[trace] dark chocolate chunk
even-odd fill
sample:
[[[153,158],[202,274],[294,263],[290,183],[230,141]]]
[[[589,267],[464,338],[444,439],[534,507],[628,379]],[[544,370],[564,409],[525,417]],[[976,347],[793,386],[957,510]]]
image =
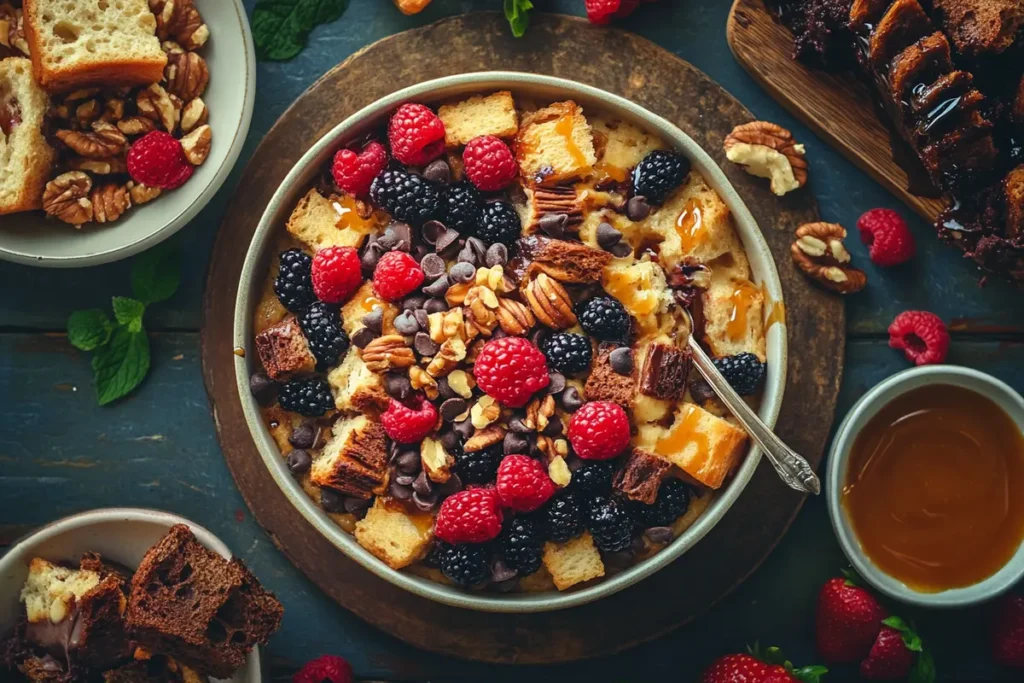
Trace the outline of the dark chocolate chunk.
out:
[[[351,340],[352,344],[361,349],[366,347],[370,342],[379,335],[368,327],[361,327],[352,335]]]
[[[434,488],[433,484],[425,471],[421,471],[411,486],[415,492],[425,496],[430,494],[433,492]]]
[[[291,445],[297,449],[306,449],[313,448],[316,442],[317,430],[316,424],[310,421],[305,421],[295,428],[290,435],[288,440]]]
[[[561,402],[562,406],[566,411],[571,413],[576,411],[582,406],[584,402],[577,388],[570,385],[561,396]]]
[[[622,233],[607,222],[600,222],[596,229],[596,241],[601,248],[607,251],[617,244],[622,240]]]
[[[429,314],[447,311],[448,307],[447,302],[441,298],[431,298],[425,303],[423,311],[424,310]]]
[[[521,434],[510,431],[505,436],[503,442],[503,451],[505,455],[518,454],[526,454],[529,450],[529,440]]]
[[[485,257],[485,263],[488,267],[492,267],[496,265],[500,265],[504,266],[508,260],[508,249],[505,244],[498,242],[488,247]]]
[[[414,311],[420,309],[426,301],[426,297],[422,295],[417,294],[408,297],[403,300],[401,307],[403,311]]]
[[[396,317],[393,323],[397,332],[402,335],[409,336],[416,334],[420,330],[420,326],[413,313],[409,311],[405,311]]]
[[[394,374],[389,373],[385,377],[385,391],[391,397],[400,401],[405,400],[412,394],[412,388],[409,379],[406,375]]]
[[[446,270],[446,266],[445,262],[440,256],[435,253],[429,253],[423,257],[420,263],[421,268],[424,274],[427,278],[432,280],[445,274]]]
[[[624,376],[628,376],[632,374],[634,365],[632,350],[628,347],[623,346],[612,351],[609,355],[609,363],[614,371],[619,374]]]
[[[251,375],[249,383],[251,393],[259,405],[264,406],[272,405],[277,399],[278,389],[278,385],[262,371]]]
[[[669,543],[674,539],[674,534],[672,528],[667,526],[661,526],[659,527],[652,527],[645,530],[644,534],[652,543],[665,544]]]
[[[371,503],[371,499],[364,499],[356,497],[346,497],[343,503],[344,511],[351,514],[356,514],[368,508]]]
[[[432,356],[436,354],[440,347],[430,339],[429,334],[421,331],[416,333],[413,344],[415,351],[422,356]]]
[[[289,470],[293,475],[297,476],[306,472],[310,469],[312,462],[312,458],[306,449],[297,449],[291,450],[286,459],[286,463]]]
[[[419,511],[424,513],[432,511],[437,504],[438,500],[438,494],[435,492],[425,495],[423,495],[418,492],[414,491],[412,495],[412,500],[413,504]]]
[[[549,236],[558,239],[564,238],[568,222],[568,215],[563,213],[550,213],[542,215],[537,222],[538,228],[543,232]]]
[[[339,513],[344,511],[344,502],[345,496],[336,490],[325,487],[320,488],[320,505],[325,512],[332,513]]]
[[[431,220],[425,223],[421,229],[421,234],[423,241],[430,245],[436,246],[438,240],[445,232],[447,228],[441,221]]]
[[[453,265],[449,273],[449,278],[456,283],[469,283],[475,279],[476,271],[476,266],[469,262],[460,260],[460,262]]]
[[[428,164],[423,171],[423,177],[435,183],[446,185],[451,182],[451,170],[449,165],[445,159],[436,159]]]
[[[562,373],[556,372],[551,372],[549,375],[549,384],[546,390],[548,394],[554,395],[562,392],[566,386],[566,378]]]
[[[627,241],[621,241],[609,250],[613,256],[621,258],[629,255],[634,251]]]
[[[375,306],[371,312],[363,317],[361,321],[366,327],[379,334],[382,332],[383,318],[383,308],[379,306]]]
[[[648,217],[651,211],[651,207],[645,196],[637,195],[628,200],[626,207],[626,214],[629,219],[633,221],[641,221]]]
[[[445,400],[440,407],[440,413],[443,420],[447,422],[451,422],[457,417],[466,411],[468,405],[466,400],[460,397],[453,397]]]
[[[475,432],[475,428],[469,418],[462,421],[454,423],[453,428],[463,440],[469,439]]]
[[[396,468],[401,472],[405,474],[416,474],[421,469],[421,460],[420,453],[415,450],[400,451],[396,461]]]
[[[439,278],[423,288],[423,292],[430,297],[443,297],[450,286],[450,284],[448,276],[442,274]]]
[[[440,253],[445,252],[448,248],[457,243],[460,235],[455,229],[447,228],[437,239],[435,245],[437,252]]]

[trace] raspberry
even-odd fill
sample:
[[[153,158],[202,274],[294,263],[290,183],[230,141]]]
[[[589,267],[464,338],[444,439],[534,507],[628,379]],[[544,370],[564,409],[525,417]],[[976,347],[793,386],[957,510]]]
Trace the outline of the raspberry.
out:
[[[876,208],[868,211],[861,216],[857,224],[862,241],[869,246],[870,260],[877,265],[885,267],[898,265],[911,259],[915,253],[915,241],[905,220],[895,211],[883,208]]]
[[[445,130],[444,125],[434,112],[422,104],[408,103],[399,107],[389,122],[388,135],[393,157],[405,165],[422,166],[439,156],[444,150]]]
[[[622,304],[617,299],[607,296],[593,298],[578,307],[578,316],[580,324],[587,333],[601,341],[612,341],[625,342],[629,335],[631,326],[630,317]]]
[[[509,407],[518,408],[526,404],[533,393],[547,387],[550,381],[548,370],[544,356],[535,346],[523,337],[506,337],[488,341],[479,354],[474,367],[474,376],[479,387],[488,395]]]
[[[585,5],[587,17],[591,24],[601,25],[609,23],[612,17],[617,16],[617,13],[626,0],[586,0]]]
[[[477,237],[485,242],[488,246],[495,243],[502,243],[510,247],[519,239],[522,229],[521,220],[518,213],[510,203],[502,200],[495,200],[487,203],[483,206],[480,219],[476,227],[475,233]]]
[[[467,178],[479,189],[487,192],[500,190],[508,186],[516,176],[518,167],[511,149],[500,139],[490,134],[474,138],[467,143],[463,154],[464,170]]]
[[[435,526],[435,535],[442,540],[452,544],[469,543],[481,543],[494,539],[501,532],[502,522],[502,511],[497,493],[493,489],[475,488],[457,492],[443,501],[437,514]]]
[[[405,252],[397,251],[392,251],[384,254],[378,262],[375,268],[373,278],[374,289],[379,296],[387,301],[393,301],[401,298],[418,288],[424,282],[424,273],[414,258]]]
[[[312,262],[312,285],[317,298],[326,303],[343,303],[362,283],[361,263],[357,250],[351,247],[332,246],[316,252]]]
[[[888,330],[890,336],[889,347],[896,349],[903,350],[908,360],[918,365],[943,363],[949,350],[950,339],[946,326],[940,318],[932,313],[924,311],[906,311],[897,315]]]
[[[629,420],[625,412],[619,405],[606,401],[593,401],[585,404],[573,414],[569,424],[568,437],[573,448],[579,457],[584,459],[605,460],[618,456],[628,445],[630,438],[630,427]]]
[[[675,153],[662,150],[656,150],[651,152],[637,165],[632,174],[634,196],[644,196],[651,205],[660,205],[664,201],[668,194],[681,185],[690,171],[691,165],[688,159]]]
[[[387,409],[380,417],[381,424],[389,437],[394,441],[401,443],[417,443],[433,431],[437,423],[437,409],[421,395],[416,394],[403,402],[391,398]]]
[[[195,167],[189,163],[180,142],[171,135],[162,131],[152,131],[134,143],[127,154],[127,166],[130,175],[135,182],[151,187],[167,190],[176,189],[185,183],[193,174]]]
[[[541,463],[525,455],[509,455],[502,460],[497,473],[496,488],[501,502],[505,507],[522,512],[531,512],[542,506],[555,492],[555,487]]]
[[[383,145],[376,141],[371,141],[358,153],[351,149],[341,149],[335,155],[332,167],[332,175],[335,182],[342,190],[354,196],[364,195],[369,192],[372,181],[386,166],[388,159],[387,153]]]
[[[755,394],[765,375],[766,365],[755,354],[744,352],[737,355],[714,359],[713,363],[733,388],[742,396],[749,396]]]
[[[324,655],[305,664],[302,669],[293,676],[292,683],[353,683],[353,671],[351,665],[341,657],[333,655]]]

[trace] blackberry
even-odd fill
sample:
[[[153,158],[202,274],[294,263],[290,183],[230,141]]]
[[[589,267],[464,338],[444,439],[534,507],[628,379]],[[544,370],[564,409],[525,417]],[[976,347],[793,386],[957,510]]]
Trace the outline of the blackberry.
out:
[[[280,266],[274,284],[274,291],[282,305],[293,313],[299,313],[316,300],[312,284],[311,275],[312,257],[299,249],[290,249],[281,253],[279,257]]]
[[[498,467],[503,456],[503,445],[499,443],[494,446],[473,452],[465,452],[461,447],[457,448],[451,453],[455,459],[454,467],[463,484],[480,484],[489,483],[495,480]]]
[[[624,550],[630,547],[634,522],[627,505],[621,502],[616,498],[604,495],[592,496],[587,503],[584,524],[593,537],[597,547],[604,552],[615,552]]]
[[[421,227],[423,223],[439,216],[441,205],[441,194],[435,185],[421,176],[398,169],[383,170],[372,182],[370,192],[371,199],[380,207],[389,212],[394,219],[407,223],[415,227]]]
[[[541,559],[543,539],[537,524],[532,518],[520,515],[513,518],[507,523],[502,535],[499,540],[502,555],[508,567],[516,570],[519,576],[525,576],[533,573],[538,570],[541,565]]]
[[[600,341],[614,341],[623,342],[628,340],[631,324],[630,317],[621,303],[615,298],[608,296],[591,298],[579,307],[578,318],[583,330]]]
[[[320,302],[316,302],[299,316],[299,322],[311,350],[317,361],[317,369],[324,369],[335,365],[341,356],[348,350],[350,343],[348,336],[342,328],[338,307]]]
[[[747,352],[731,356],[714,359],[714,364],[733,388],[742,396],[748,396],[756,393],[765,375],[766,365],[754,354]]]
[[[318,417],[335,407],[335,402],[327,382],[318,378],[310,379],[294,379],[284,384],[279,391],[278,401],[284,409],[309,417]]]
[[[591,342],[585,336],[563,332],[552,335],[545,340],[541,349],[548,362],[548,366],[563,373],[570,374],[585,371],[590,367],[592,356]]]
[[[690,163],[688,159],[677,154],[662,150],[651,151],[635,168],[632,175],[634,196],[644,196],[651,205],[661,205],[669,193],[681,185],[690,170]]]
[[[502,200],[497,200],[484,204],[482,215],[475,232],[476,236],[487,244],[502,243],[510,247],[519,239],[522,228],[519,214],[510,203]]]
[[[611,489],[612,478],[615,470],[615,465],[613,461],[593,461],[584,461],[581,467],[572,474],[571,485],[573,489],[584,495],[599,494],[608,494]]]
[[[478,189],[468,181],[461,181],[448,186],[442,193],[442,209],[445,225],[463,234],[473,234],[482,217],[483,211],[483,199]]]
[[[583,533],[583,527],[579,500],[572,490],[561,490],[537,513],[537,518],[540,522],[547,539],[556,542],[565,542]]]
[[[646,527],[669,526],[687,511],[690,499],[690,488],[682,481],[675,478],[668,478],[661,484],[656,501],[653,505],[640,505],[640,521]]]
[[[454,545],[438,540],[435,556],[442,572],[448,579],[461,586],[466,587],[477,585],[482,583],[490,576],[489,555],[485,546],[477,544],[460,544]]]

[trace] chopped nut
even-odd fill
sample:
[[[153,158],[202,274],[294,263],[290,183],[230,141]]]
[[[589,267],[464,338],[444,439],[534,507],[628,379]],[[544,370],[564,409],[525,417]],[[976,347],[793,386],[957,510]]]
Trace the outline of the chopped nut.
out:
[[[449,306],[453,307],[458,306],[463,304],[471,285],[468,283],[457,283],[451,286],[450,286],[445,295],[445,299]]]
[[[125,109],[125,103],[123,99],[117,98],[108,98],[105,103],[103,112],[101,118],[110,123],[117,123],[124,117]]]
[[[527,406],[526,411],[526,416],[523,421],[524,425],[530,429],[538,432],[542,431],[548,426],[549,418],[554,415],[556,406],[554,397],[547,394],[544,398],[534,398]]]
[[[548,465],[548,474],[553,483],[560,488],[568,486],[571,481],[572,475],[563,456],[557,455],[551,459]]]
[[[573,311],[572,301],[562,284],[542,272],[523,287],[523,294],[529,304],[536,319],[543,324],[557,330],[569,328],[577,323],[577,319]]]
[[[483,428],[478,427],[474,435],[465,441],[462,449],[466,452],[474,452],[482,450],[501,442],[504,438],[507,429],[502,425],[496,425],[492,424]]]
[[[130,196],[134,205],[138,206],[149,202],[157,198],[163,191],[159,188],[153,188],[140,184],[130,183]]]
[[[197,97],[186,104],[181,113],[180,128],[183,133],[189,133],[197,127],[208,123],[209,114],[208,109],[203,99]]]
[[[506,298],[499,298],[499,308],[496,314],[498,323],[506,334],[514,336],[524,335],[535,325],[536,321],[528,306],[517,300]]]
[[[212,143],[212,131],[209,125],[204,125],[197,128],[180,140],[183,149],[186,157],[191,164],[195,166],[200,166],[205,162],[209,155]]]
[[[141,116],[133,116],[118,121],[116,125],[123,134],[129,137],[137,137],[153,131],[157,129],[157,123],[151,119]]]
[[[92,98],[99,94],[99,88],[87,88],[73,91],[64,96],[63,101],[68,104]]]
[[[500,417],[501,411],[500,407],[492,397],[484,395],[474,404],[470,411],[471,423],[478,429],[483,429],[495,421]]]
[[[400,335],[385,335],[372,340],[362,351],[362,359],[369,369],[374,372],[381,373],[394,369],[408,368],[415,365],[416,359],[413,350],[408,346],[404,337]]]
[[[866,273],[849,265],[850,256],[842,242],[848,233],[840,224],[821,222],[816,222],[803,225],[796,232],[796,240],[791,248],[791,254],[796,264],[808,277],[825,287],[841,294],[854,293],[863,289],[866,285]]]
[[[203,21],[202,16],[193,4],[193,0],[149,0],[150,9],[156,17],[157,23],[157,36],[162,41],[173,40],[186,50],[193,50],[203,46],[209,38],[209,29]]]
[[[422,390],[427,395],[428,399],[433,400],[439,396],[437,381],[422,368],[413,364],[409,369],[410,384],[414,390]]]
[[[789,131],[775,124],[760,120],[738,126],[725,138],[724,147],[728,160],[743,165],[748,174],[771,179],[771,189],[774,194],[781,196],[806,184],[808,176],[808,165],[804,157],[805,149],[802,144],[797,144]]]
[[[463,310],[460,306],[444,312],[433,313],[428,316],[428,327],[431,340],[437,343],[441,343],[456,336],[464,341],[468,340],[466,332]]]
[[[165,71],[166,90],[171,94],[175,95],[185,101],[191,101],[201,96],[206,90],[209,80],[209,70],[205,59],[196,52],[169,52],[167,65]]]
[[[577,233],[579,224],[583,222],[583,198],[577,194],[576,188],[569,186],[562,186],[546,187],[540,186],[533,191],[532,200],[531,222],[529,226],[529,231],[536,231],[540,226],[540,219],[546,215],[566,215],[565,229],[568,232]]]
[[[87,174],[77,171],[73,171],[61,175],[48,183],[45,189],[42,202],[44,211],[48,214],[77,227],[93,220],[93,206],[89,196],[93,183]]]
[[[72,157],[67,161],[68,168],[100,175],[123,174],[127,172],[127,166],[125,160],[121,155],[104,159],[90,159],[82,157]]]
[[[136,98],[137,107],[140,114],[161,124],[167,132],[173,133],[178,124],[180,113],[166,90],[160,84],[152,84],[147,88],[140,91]]]
[[[131,207],[131,201],[128,189],[122,185],[110,183],[96,187],[93,191],[90,198],[93,206],[94,220],[98,223],[108,223],[117,220]]]
[[[473,286],[467,293],[464,302],[465,312],[464,316],[468,324],[472,326],[472,332],[469,336],[475,336],[479,335],[490,336],[494,328],[498,325],[498,321],[496,312],[499,307],[499,300],[493,291],[485,286]]]
[[[86,128],[99,117],[101,112],[99,102],[95,99],[89,99],[76,107],[75,114],[75,118],[78,125],[82,128]]]
[[[463,370],[455,370],[448,374],[447,380],[449,387],[457,394],[463,398],[468,399],[472,397],[472,393],[471,378],[468,373]]]
[[[466,347],[464,342],[460,339],[456,337],[447,340],[443,342],[438,352],[426,368],[426,372],[433,377],[442,377],[453,371],[456,367],[458,363],[466,357]]]
[[[117,155],[123,152],[127,144],[127,140],[117,127],[104,121],[97,121],[92,124],[92,132],[65,130],[60,130],[55,134],[70,149],[81,156],[94,159],[106,159]]]
[[[428,437],[422,441],[420,450],[422,466],[429,479],[436,483],[443,483],[449,481],[451,474],[451,469],[454,464],[454,458],[445,449],[442,443],[438,440]]]

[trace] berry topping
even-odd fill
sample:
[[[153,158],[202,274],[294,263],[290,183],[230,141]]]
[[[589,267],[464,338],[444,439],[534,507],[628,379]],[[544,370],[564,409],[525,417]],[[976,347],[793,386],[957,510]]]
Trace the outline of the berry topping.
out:
[[[500,190],[508,186],[516,176],[518,167],[511,149],[500,139],[490,134],[474,138],[467,143],[463,155],[464,170],[467,178],[479,189],[487,192]]]
[[[525,455],[509,455],[502,460],[497,472],[496,489],[502,504],[507,508],[523,512],[530,512],[536,510],[549,500],[555,492],[555,487],[548,475],[546,468],[538,461]]]
[[[1016,595],[1005,595],[997,602],[992,616],[991,631],[991,642],[994,659],[1001,665],[1009,667],[1024,667],[1024,596]]]
[[[500,539],[500,550],[507,566],[516,571],[519,576],[526,576],[535,572],[541,567],[543,539],[537,523],[530,517],[520,515],[513,518],[506,524]]]
[[[307,663],[292,677],[292,683],[350,683],[354,680],[352,667],[346,660],[341,657],[333,655],[324,655]]]
[[[598,549],[607,552],[615,552],[624,550],[630,546],[633,526],[633,522],[626,504],[621,502],[616,498],[608,496],[593,496],[588,502],[586,515],[584,521],[585,527],[591,534]]]
[[[452,544],[465,543],[481,543],[494,539],[501,532],[502,514],[500,503],[497,493],[492,489],[474,488],[457,492],[444,500],[437,514],[435,526],[435,535],[442,540]]]
[[[376,141],[371,141],[359,152],[349,149],[341,149],[335,155],[332,167],[332,174],[335,184],[346,192],[354,196],[364,195],[369,191],[372,181],[387,166],[388,156],[383,145]]]
[[[280,302],[285,308],[294,313],[299,313],[316,300],[311,276],[312,258],[307,254],[299,249],[290,249],[281,253],[279,257],[279,271],[274,283],[274,291]]]
[[[586,0],[585,6],[588,19],[592,24],[601,25],[609,23],[612,18],[623,18],[628,16],[640,5],[640,0]]]
[[[579,457],[584,459],[605,460],[617,456],[628,446],[630,438],[630,426],[628,417],[623,409],[617,404],[606,401],[593,401],[585,404],[573,414],[569,424],[568,437],[573,448]]]
[[[464,484],[484,484],[492,482],[495,478],[500,463],[502,459],[502,443],[478,451],[466,452],[460,447],[450,452],[455,460],[454,469]]]
[[[532,394],[548,386],[550,379],[544,355],[531,343],[523,337],[506,337],[488,341],[478,355],[474,368],[474,376],[481,390],[504,405],[515,408],[521,407],[527,403]]]
[[[690,170],[690,164],[689,160],[675,153],[662,150],[656,150],[649,153],[635,168],[632,175],[634,196],[644,196],[651,205],[660,205],[671,192],[681,185]]]
[[[868,591],[851,583],[847,579],[839,577],[828,580],[819,593],[816,617],[816,643],[819,654],[826,663],[851,663],[860,660],[869,653],[886,615],[884,609]]]
[[[328,384],[322,379],[315,378],[311,379],[297,379],[289,381],[279,388],[278,400],[282,408],[309,417],[318,417],[335,408],[335,402]]]
[[[649,506],[645,505],[639,506],[641,520],[647,527],[669,526],[687,511],[690,498],[690,489],[685,483],[676,478],[668,478],[661,484],[655,503]]]
[[[462,233],[473,233],[482,216],[483,208],[483,200],[479,191],[469,181],[461,181],[445,187],[442,197],[442,212],[446,226]]]
[[[333,246],[319,250],[313,258],[311,272],[313,289],[317,298],[326,303],[341,303],[348,299],[362,283],[361,265],[357,250],[351,247]]]
[[[615,469],[615,464],[610,461],[591,460],[583,462],[579,468],[573,473],[570,485],[573,490],[583,494],[607,494],[611,491],[612,479]]]
[[[399,107],[389,122],[388,136],[393,156],[403,164],[417,166],[425,165],[444,152],[445,129],[443,123],[432,110],[422,104],[408,103]]]
[[[870,680],[883,680],[888,681],[905,679],[909,675],[914,659],[914,653],[905,646],[903,634],[899,630],[886,626],[882,626],[867,656],[860,664],[860,673],[863,678]]]
[[[890,336],[889,347],[896,349],[903,350],[908,360],[919,365],[944,363],[949,349],[950,339],[946,326],[940,318],[932,313],[924,311],[906,311],[897,315],[887,330]]]
[[[590,366],[592,358],[592,349],[590,340],[581,335],[561,332],[554,334],[544,341],[542,350],[550,367],[563,373],[570,374],[586,371]]]
[[[456,584],[465,587],[473,586],[482,583],[490,576],[489,563],[489,554],[486,547],[474,544],[466,544],[452,545],[439,540],[435,546],[435,555],[442,573],[450,580]]]
[[[481,217],[474,234],[488,245],[501,243],[511,247],[519,237],[522,229],[519,214],[510,203],[502,200],[497,200],[484,204]]]
[[[387,409],[380,417],[381,423],[388,436],[394,441],[401,443],[417,443],[433,431],[437,423],[437,409],[421,395],[415,394],[404,402],[391,398]]]
[[[170,190],[180,187],[193,175],[195,168],[187,159],[180,141],[164,131],[152,131],[135,142],[131,147],[127,155],[127,168],[132,179],[136,182],[149,187]]]
[[[421,176],[398,169],[383,170],[373,181],[370,188],[370,196],[372,201],[392,215],[395,220],[406,222],[419,228],[425,222],[438,216],[441,206],[440,192],[435,185]]]
[[[880,266],[894,266],[906,262],[915,255],[915,241],[906,221],[894,210],[882,208],[876,208],[868,211],[861,216],[857,224],[863,242],[869,246],[870,261]]]
[[[631,324],[630,317],[621,303],[616,298],[606,296],[592,298],[580,306],[578,313],[578,317],[580,324],[587,333],[601,341],[625,341],[629,335]]]
[[[547,539],[556,542],[565,542],[581,534],[583,530],[582,514],[579,500],[574,492],[570,490],[560,490],[537,514]]]
[[[333,366],[349,348],[350,340],[342,327],[342,323],[337,306],[320,302],[315,302],[299,315],[300,325],[309,345],[310,349],[317,361],[317,368],[324,369]]]
[[[379,296],[387,301],[394,301],[401,298],[415,290],[422,285],[425,276],[420,266],[413,257],[402,251],[389,251],[382,256],[375,267],[373,278],[374,290]]]
[[[714,359],[714,364],[737,393],[743,396],[749,396],[756,393],[765,375],[766,365],[754,353],[744,352],[737,355]]]

